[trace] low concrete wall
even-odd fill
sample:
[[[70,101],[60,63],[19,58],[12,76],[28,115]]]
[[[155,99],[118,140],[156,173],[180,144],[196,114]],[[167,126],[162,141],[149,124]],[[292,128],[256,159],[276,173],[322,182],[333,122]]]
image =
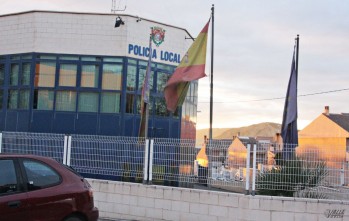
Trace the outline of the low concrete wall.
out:
[[[101,218],[117,218],[147,221],[172,220],[185,221],[323,221],[327,220],[342,221],[349,221],[349,201],[323,200],[282,197],[260,196],[249,196],[241,194],[202,190],[181,188],[130,183],[111,181],[89,179],[90,184],[94,187],[94,194],[95,204],[99,209]]]

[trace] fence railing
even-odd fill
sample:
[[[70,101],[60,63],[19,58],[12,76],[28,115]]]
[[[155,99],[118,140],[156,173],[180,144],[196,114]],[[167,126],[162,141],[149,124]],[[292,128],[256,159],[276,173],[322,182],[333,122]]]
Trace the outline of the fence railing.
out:
[[[0,153],[12,153],[33,154],[51,157],[64,164],[70,165],[86,177],[132,182],[147,183],[193,188],[199,188],[216,189],[250,194],[279,195],[301,197],[321,198],[349,200],[349,173],[347,148],[338,146],[308,146],[256,142],[252,143],[234,142],[230,140],[214,140],[204,143],[198,149],[194,140],[172,139],[158,138],[147,140],[134,137],[120,137],[85,135],[41,134],[35,133],[3,132],[0,136]]]

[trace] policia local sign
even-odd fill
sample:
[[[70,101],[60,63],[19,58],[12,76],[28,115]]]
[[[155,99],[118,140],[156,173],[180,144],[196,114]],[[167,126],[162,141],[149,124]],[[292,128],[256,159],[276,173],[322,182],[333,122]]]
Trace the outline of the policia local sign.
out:
[[[132,55],[144,57],[148,58],[149,56],[153,59],[159,59],[162,61],[170,62],[172,63],[179,64],[181,60],[180,54],[169,51],[160,50],[159,52],[156,48],[152,48],[152,51],[150,55],[150,47],[149,49],[149,47],[133,44],[129,44],[128,47],[128,54],[132,54]],[[165,30],[161,28],[157,27],[152,27],[151,38],[154,44],[157,46],[161,45],[162,41],[163,43],[165,39]]]

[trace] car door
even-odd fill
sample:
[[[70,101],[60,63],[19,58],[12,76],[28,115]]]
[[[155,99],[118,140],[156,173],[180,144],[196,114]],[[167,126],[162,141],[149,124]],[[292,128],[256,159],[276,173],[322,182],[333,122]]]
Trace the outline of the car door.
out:
[[[0,158],[0,220],[9,221],[18,221],[31,220],[27,218],[28,207],[27,200],[27,194],[24,190],[20,170],[18,166],[17,160],[14,158]]]
[[[71,213],[74,202],[73,196],[68,194],[69,190],[63,189],[61,183],[62,183],[62,179],[58,172],[50,166],[43,162],[31,159],[22,159],[21,162],[23,166],[26,175],[26,179],[28,183],[28,196],[29,200],[28,204],[29,208],[28,216],[35,220],[55,221],[60,220]]]

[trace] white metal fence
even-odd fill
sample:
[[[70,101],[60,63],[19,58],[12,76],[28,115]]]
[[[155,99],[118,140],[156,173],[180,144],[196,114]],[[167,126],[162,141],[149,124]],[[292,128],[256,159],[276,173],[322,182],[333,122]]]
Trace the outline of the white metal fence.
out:
[[[306,146],[282,145],[273,143],[251,142],[236,143],[231,140],[214,140],[202,144],[201,148],[197,148],[194,140],[187,140],[158,138],[147,140],[134,137],[121,137],[82,135],[47,134],[8,132],[3,132],[0,136],[0,153],[17,153],[41,155],[51,157],[74,168],[80,173],[87,177],[133,182],[138,182],[194,188],[200,188],[217,189],[252,194],[278,195],[349,200],[349,180],[348,155],[346,147],[332,146]]]

